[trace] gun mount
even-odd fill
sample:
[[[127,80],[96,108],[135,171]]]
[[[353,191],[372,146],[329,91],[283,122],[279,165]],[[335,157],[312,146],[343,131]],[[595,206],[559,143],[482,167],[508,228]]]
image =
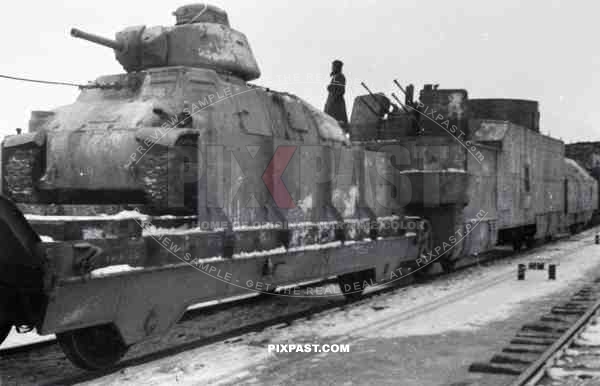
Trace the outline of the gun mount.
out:
[[[249,45],[246,36],[242,33],[230,28],[227,13],[216,6],[192,4],[178,8],[174,13],[177,19],[176,26],[131,26],[117,33],[115,40],[88,33],[75,28],[71,30],[71,36],[111,48],[115,51],[116,58],[127,72],[140,71],[151,68],[173,66],[186,66],[212,69],[218,72],[230,74],[241,78],[246,81],[257,79],[260,75],[260,70]]]

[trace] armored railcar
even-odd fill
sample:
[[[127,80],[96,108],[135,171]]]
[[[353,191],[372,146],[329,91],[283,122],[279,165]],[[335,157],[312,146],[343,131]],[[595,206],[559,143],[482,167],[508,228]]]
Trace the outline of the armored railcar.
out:
[[[362,95],[356,98],[352,115],[352,139],[357,143],[372,142],[398,145],[411,156],[410,161],[395,165],[399,172],[406,175],[412,187],[411,202],[406,206],[409,212],[430,220],[433,225],[433,250],[444,254],[440,261],[449,270],[461,256],[476,255],[490,250],[499,244],[512,244],[517,251],[524,244],[531,247],[539,240],[546,240],[588,225],[598,197],[597,184],[588,173],[564,156],[565,148],[562,141],[540,133],[538,103],[534,101],[511,99],[468,99],[465,90],[441,89],[437,86],[425,85],[417,102],[409,98],[403,103],[396,98],[397,106],[383,94]]]
[[[478,128],[474,134],[474,140],[497,147],[497,163],[495,173],[498,189],[494,205],[497,212],[498,239],[500,243],[512,243],[516,250],[524,243],[532,246],[536,239],[545,239],[561,233],[564,222],[563,216],[564,192],[563,186],[565,177],[564,164],[564,145],[561,141],[541,134],[535,131],[508,121],[481,120],[472,124]]]
[[[247,83],[260,73],[245,36],[231,28],[225,12],[213,6],[189,5],[176,10],[177,24],[171,27],[133,27],[117,33],[115,41],[73,29],[72,35],[112,48],[127,73],[101,77],[83,88],[75,103],[54,110],[33,112],[27,134],[6,137],[2,145],[2,194],[0,201],[0,237],[8,251],[0,257],[0,338],[14,325],[23,331],[35,327],[40,334],[55,333],[66,355],[77,365],[91,370],[109,366],[118,360],[131,344],[162,333],[172,326],[191,304],[338,275],[341,292],[350,297],[359,296],[365,286],[404,277],[431,244],[431,229],[427,222],[408,214],[401,202],[404,194],[392,194],[395,172],[388,153],[368,146],[351,146],[339,123],[292,94],[273,91]]]

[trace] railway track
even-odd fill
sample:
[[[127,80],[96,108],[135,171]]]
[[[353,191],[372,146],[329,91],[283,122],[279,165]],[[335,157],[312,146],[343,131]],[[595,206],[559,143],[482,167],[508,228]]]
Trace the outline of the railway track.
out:
[[[600,300],[594,303],[583,315],[574,322],[570,328],[547,349],[543,352],[539,359],[526,369],[511,386],[572,386],[576,385],[585,386],[600,385]]]
[[[581,288],[567,301],[553,306],[548,313],[535,322],[530,322],[524,325],[501,351],[485,362],[474,362],[469,368],[469,372],[518,377],[515,385],[528,385],[535,374],[539,374],[541,369],[545,364],[577,331],[589,318],[600,305],[600,277],[592,283]]]
[[[523,326],[501,351],[493,355],[488,361],[472,363],[469,368],[470,372],[501,376],[505,379],[512,379],[509,384],[513,386],[565,386],[600,385],[600,276],[581,287],[567,300],[556,304],[542,317]]]
[[[84,372],[72,366],[66,359],[55,342],[51,341],[0,351],[0,381],[4,384],[70,384],[91,380],[127,367],[138,365],[217,342],[232,339],[240,335],[278,325],[285,325],[322,312],[344,308],[365,303],[373,297],[400,290],[399,286],[387,285],[376,291],[367,292],[362,299],[351,301],[338,297],[316,299],[310,298],[286,298],[266,296],[257,296],[201,309],[188,311],[178,325],[166,336],[135,346],[124,360],[117,367],[101,372]],[[516,273],[512,272],[498,275],[484,282],[478,282],[464,289],[405,311],[401,314],[385,321],[385,325],[398,323],[420,313],[463,298],[480,290],[512,278]],[[501,256],[519,258],[529,253],[536,253],[536,249],[523,253],[509,253],[503,250],[469,262],[459,267],[458,272],[446,276],[456,275],[470,267],[496,260]],[[320,282],[322,286],[333,285],[332,280]],[[277,316],[257,319],[256,314]],[[366,324],[363,328],[368,329],[383,327]],[[433,281],[438,275],[425,281]]]

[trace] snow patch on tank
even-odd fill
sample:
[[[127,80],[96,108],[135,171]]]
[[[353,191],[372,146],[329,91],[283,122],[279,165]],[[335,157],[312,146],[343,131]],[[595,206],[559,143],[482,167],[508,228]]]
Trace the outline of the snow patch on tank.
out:
[[[189,228],[186,226],[170,228],[157,227],[153,225],[148,225],[143,227],[142,236],[147,237],[157,236],[164,235],[181,236],[193,234],[214,233],[224,231],[224,228],[219,228],[207,229],[204,227],[197,227]]]
[[[40,238],[43,243],[50,243],[55,241],[52,237],[44,235],[40,235]]]
[[[309,210],[313,208],[313,204],[312,195],[308,195],[303,199],[299,201],[298,200],[297,206],[306,214]]]
[[[320,111],[311,105],[307,103],[305,103],[306,106],[311,115],[316,121],[321,138],[327,139],[348,144],[350,143],[344,131],[340,126],[336,120],[330,116]]]
[[[180,66],[178,65],[212,68],[218,71],[223,70],[239,76],[246,81],[256,79],[260,76],[260,70],[245,35],[240,32],[221,24],[211,23],[194,23],[172,27],[168,33],[169,48],[168,57],[168,66]]]
[[[105,229],[93,227],[89,227],[87,228],[82,228],[82,236],[83,240],[108,239],[117,239],[118,235],[106,232]]]
[[[359,191],[357,186],[353,185],[347,191],[340,189],[336,189],[333,191],[333,195],[332,199],[334,206],[340,210],[342,215],[344,218],[351,217],[354,215],[357,205],[359,195]]]

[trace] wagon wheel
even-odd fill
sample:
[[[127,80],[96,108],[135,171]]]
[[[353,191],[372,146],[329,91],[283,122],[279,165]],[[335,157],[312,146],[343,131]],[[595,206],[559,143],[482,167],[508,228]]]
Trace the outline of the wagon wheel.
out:
[[[418,258],[427,260],[427,259],[431,258],[430,254],[433,249],[433,233],[431,223],[427,220],[422,220],[423,228],[419,235],[418,244],[420,245],[418,254]],[[433,266],[432,262],[435,261],[432,259],[427,265],[420,269],[415,272],[417,278],[425,278],[430,271]]]
[[[442,258],[440,259],[440,263],[444,272],[449,273],[451,273],[455,271],[456,267],[456,261],[448,258]]]
[[[514,238],[512,243],[514,252],[517,252],[521,250],[523,241],[521,237],[520,236],[516,236],[518,237]]]
[[[530,249],[534,247],[535,247],[536,243],[535,237],[534,236],[530,236],[525,239],[525,243],[527,248]]]
[[[79,367],[88,370],[99,370],[107,368],[115,364],[121,359],[128,349],[114,325],[102,325],[69,331],[57,334],[57,339],[63,351],[69,360]]]
[[[346,299],[351,300],[356,300],[362,297],[362,295],[367,285],[363,286],[364,283],[369,281],[373,276],[372,270],[364,270],[366,271],[354,272],[350,273],[341,275],[338,276],[338,282],[341,290]]]
[[[571,235],[575,235],[577,232],[577,226],[574,224],[573,224],[569,226],[569,231]]]
[[[2,325],[4,326],[0,326],[0,344],[2,344],[10,332],[10,331],[12,327],[11,325]]]

